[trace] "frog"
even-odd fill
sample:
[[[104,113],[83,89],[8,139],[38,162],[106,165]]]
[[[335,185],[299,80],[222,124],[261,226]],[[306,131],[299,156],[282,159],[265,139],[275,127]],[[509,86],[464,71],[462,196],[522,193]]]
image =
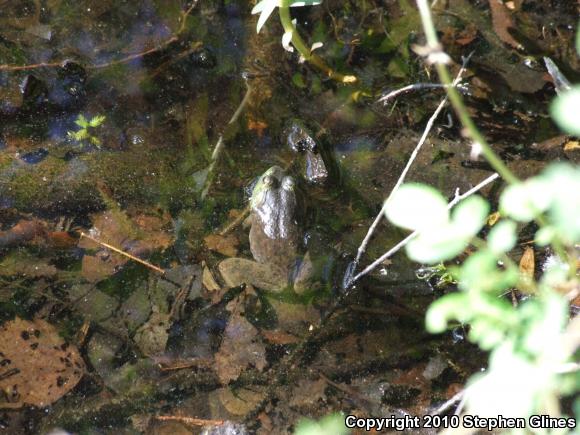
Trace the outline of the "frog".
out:
[[[299,221],[300,204],[295,179],[278,166],[273,166],[260,176],[252,191],[249,203],[250,208],[249,225],[249,244],[253,259],[239,258],[228,258],[219,263],[218,268],[226,285],[230,287],[249,284],[260,289],[276,293],[291,289],[298,294],[302,294],[311,287],[313,275],[313,267],[308,253],[301,255],[303,231]]]

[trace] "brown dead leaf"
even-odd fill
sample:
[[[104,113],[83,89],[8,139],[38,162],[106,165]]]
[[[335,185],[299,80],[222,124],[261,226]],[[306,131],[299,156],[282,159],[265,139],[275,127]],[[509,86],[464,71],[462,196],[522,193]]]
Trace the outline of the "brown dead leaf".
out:
[[[569,140],[564,146],[564,151],[571,151],[580,149],[580,141],[574,140]]]
[[[459,32],[455,38],[455,42],[460,45],[463,46],[470,44],[477,36],[477,27],[473,23],[469,23],[461,32]]]
[[[264,392],[260,391],[258,386],[254,386],[252,390],[243,388],[232,391],[227,387],[220,389],[218,393],[219,400],[229,413],[239,416],[244,415],[251,411],[264,397]]]
[[[510,28],[514,28],[514,25],[511,14],[505,5],[502,0],[489,0],[492,19],[492,24],[495,32],[500,39],[500,40],[516,49],[522,49],[522,46],[512,36],[509,31]]]
[[[167,223],[162,217],[139,214],[132,218],[120,210],[109,210],[92,216],[93,226],[89,231],[89,235],[100,242],[106,243],[134,256],[141,258],[147,257],[155,250],[167,248],[172,242],[172,236],[162,229]],[[84,255],[82,262],[82,276],[89,281],[94,282],[107,278],[116,272],[130,260],[126,257],[101,246],[88,238],[79,239],[78,247],[97,251],[94,255]]]
[[[217,282],[212,272],[207,265],[203,264],[202,283],[206,290],[212,293],[212,294],[222,289]]]
[[[0,369],[0,391],[4,391],[4,398],[0,397],[0,408],[19,408],[25,405],[33,405],[39,407],[45,407],[55,402],[77,385],[85,370],[85,365],[75,346],[65,343],[53,326],[43,320],[38,319],[31,322],[20,318],[16,318],[0,326],[0,341],[2,348],[0,355],[2,362]]]
[[[148,321],[139,328],[134,335],[133,340],[139,348],[145,355],[150,356],[162,354],[165,349],[169,335],[169,329],[171,325],[171,320],[169,314],[164,314],[154,310]]]
[[[238,253],[238,249],[239,241],[237,237],[233,234],[222,235],[214,234],[210,234],[204,238],[205,243],[208,249],[219,253],[225,256],[230,257],[235,257]]]
[[[227,326],[224,332],[223,339],[219,350],[215,355],[217,375],[222,383],[226,384],[238,378],[244,369],[252,366],[262,372],[266,365],[265,348],[256,328],[241,314],[239,310],[235,310],[231,315]]]
[[[521,274],[526,276],[530,279],[533,279],[535,267],[535,259],[533,247],[527,246],[524,251],[520,260],[519,266],[519,270]]]
[[[0,231],[0,248],[7,248],[19,245],[32,240],[37,237],[43,237],[45,234],[45,227],[40,220],[22,220],[6,231]]]
[[[275,330],[261,330],[262,334],[266,340],[270,343],[280,345],[294,344],[301,340],[294,335],[288,333],[277,329]]]
[[[54,232],[50,232],[46,235],[47,243],[51,246],[57,249],[66,249],[74,247],[77,243],[77,239],[71,236],[68,232],[62,231],[56,231]]]
[[[264,132],[268,126],[268,124],[262,121],[258,121],[250,119],[248,121],[248,130],[253,131],[255,131],[257,135],[261,138],[262,137]]]
[[[302,379],[298,383],[293,390],[289,399],[289,404],[294,407],[310,407],[315,404],[320,400],[325,398],[325,391],[328,383],[323,379],[312,380]]]

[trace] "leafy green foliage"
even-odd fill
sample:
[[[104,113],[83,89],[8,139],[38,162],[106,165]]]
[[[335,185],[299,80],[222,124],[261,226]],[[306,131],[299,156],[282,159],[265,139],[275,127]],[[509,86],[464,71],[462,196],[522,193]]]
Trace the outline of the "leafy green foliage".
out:
[[[103,124],[106,119],[106,117],[102,115],[97,115],[92,118],[88,120],[80,113],[74,123],[81,128],[75,132],[71,131],[67,131],[67,136],[71,139],[80,144],[86,141],[98,147],[102,146],[101,145],[101,141],[98,137],[93,134],[93,130],[99,127]]]
[[[272,13],[276,7],[280,6],[282,0],[263,0],[256,4],[250,13],[255,14],[260,14],[257,25],[257,32],[259,33],[261,29]],[[312,6],[321,4],[323,0],[289,0],[289,6],[291,7]]]
[[[295,430],[294,435],[345,435],[351,432],[349,430],[345,425],[344,416],[338,413],[336,413],[324,417],[318,421],[310,420],[303,420],[299,422]]]
[[[522,183],[509,186],[503,194],[500,200],[500,210],[506,215],[518,221],[525,223],[537,218],[546,211],[550,216],[550,225],[544,227],[540,239],[544,245],[556,236],[570,244],[578,243],[580,239],[580,222],[578,218],[580,211],[580,168],[561,163],[552,165],[537,177]]]
[[[493,227],[490,232],[487,239],[489,249],[496,254],[501,254],[510,250],[515,246],[517,238],[516,229],[517,231],[517,226],[515,222],[511,220],[502,220]]]
[[[470,379],[467,398],[470,413],[482,415],[508,415],[512,417],[525,417],[535,413],[549,413],[548,403],[555,403],[563,392],[574,393],[579,388],[569,385],[559,371],[573,360],[574,349],[563,345],[568,317],[568,304],[566,298],[554,290],[558,288],[572,288],[579,285],[576,273],[580,227],[580,168],[563,163],[551,165],[536,177],[507,187],[499,199],[503,219],[492,228],[486,241],[475,238],[484,224],[489,210],[487,202],[479,196],[472,196],[464,200],[450,213],[442,195],[431,187],[417,184],[403,185],[384,206],[386,217],[401,228],[417,231],[418,235],[407,246],[407,254],[413,260],[424,263],[434,263],[454,258],[470,243],[479,248],[459,266],[427,268],[426,278],[447,270],[457,281],[459,291],[440,298],[431,305],[426,315],[426,328],[433,333],[443,333],[452,323],[469,324],[468,338],[482,349],[490,351],[490,365],[486,372]],[[518,268],[507,255],[517,242],[517,222],[527,223],[533,220],[540,222],[541,226],[536,235],[536,241],[542,245],[557,243],[560,255],[546,269],[538,285],[532,281],[535,296],[515,307],[503,295],[514,287],[527,291],[530,287],[531,277],[521,275]]]
[[[423,263],[432,264],[451,259],[463,251],[469,242],[479,231],[483,225],[489,208],[486,202],[480,196],[473,196],[462,202],[450,216],[445,198],[432,187],[414,183],[401,186],[385,204],[384,209],[387,218],[397,225],[404,228],[418,231],[419,235],[408,244],[406,248],[408,256],[415,261]]]
[[[551,115],[561,129],[571,134],[580,135],[580,111],[578,111],[578,107],[580,107],[580,86],[578,85],[556,97],[550,108]]]

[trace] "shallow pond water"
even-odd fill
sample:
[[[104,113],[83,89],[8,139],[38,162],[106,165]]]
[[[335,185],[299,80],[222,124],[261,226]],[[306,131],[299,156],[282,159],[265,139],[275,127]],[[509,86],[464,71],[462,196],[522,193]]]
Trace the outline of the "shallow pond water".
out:
[[[425,415],[456,393],[469,375],[483,366],[485,358],[465,342],[462,327],[435,338],[423,330],[425,308],[444,290],[415,277],[418,267],[400,254],[347,289],[343,284],[360,244],[419,139],[423,126],[443,95],[437,91],[419,92],[384,105],[375,101],[388,90],[434,78],[410,48],[421,39],[418,13],[408,1],[335,3],[293,11],[308,40],[324,42],[319,55],[337,70],[358,76],[356,85],[335,82],[281,47],[282,28],[273,17],[258,35],[247,3],[236,1],[185,2],[166,0],[138,2],[0,1],[0,317],[2,340],[22,340],[11,351],[13,368],[0,371],[4,397],[0,396],[0,427],[10,433],[48,433],[54,427],[77,433],[199,433],[204,425],[239,424],[239,433],[290,433],[301,418],[317,418],[337,411],[360,415]],[[522,176],[534,173],[558,152],[544,140],[558,136],[545,111],[552,90],[540,66],[528,64],[498,40],[476,6],[456,0],[439,16],[442,39],[455,59],[475,49],[465,94],[473,114],[507,161]],[[304,292],[270,292],[264,276],[248,278],[255,269],[245,218],[255,180],[273,165],[295,180],[296,261],[304,262],[306,251],[316,278]],[[486,165],[472,162],[453,114],[446,112],[408,175],[408,179],[432,184],[449,196],[474,186],[491,172]],[[551,12],[558,35],[550,33],[537,53],[564,39],[559,56],[563,69],[573,77],[579,65],[563,63],[573,35],[565,6]],[[25,376],[32,351],[46,359],[46,372],[54,375],[71,356],[60,355],[70,346],[81,360],[76,374],[57,378],[55,389],[48,376]],[[380,226],[358,265],[358,271],[406,236],[386,224]],[[225,257],[254,265],[235,271],[247,285],[228,287],[218,272]],[[295,150],[288,144],[288,129],[298,121],[316,148]],[[532,33],[548,1],[522,12]],[[480,34],[464,23],[473,16]],[[497,186],[482,192],[494,201]],[[315,176],[323,160],[327,177]],[[497,81],[487,75],[499,71]]]

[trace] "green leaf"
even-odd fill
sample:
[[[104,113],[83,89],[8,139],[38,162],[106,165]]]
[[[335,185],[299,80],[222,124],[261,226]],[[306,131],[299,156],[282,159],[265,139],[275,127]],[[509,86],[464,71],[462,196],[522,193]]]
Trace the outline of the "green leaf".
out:
[[[79,142],[88,138],[88,132],[86,129],[82,129],[76,132],[69,131],[67,134],[69,137]]]
[[[335,413],[324,417],[317,422],[313,420],[302,420],[298,423],[294,432],[294,435],[345,435],[351,432],[345,425],[345,419],[343,415],[338,413]]]
[[[580,242],[580,167],[562,163],[550,165],[539,178],[542,182],[548,186],[551,192],[551,204],[548,212],[553,226],[558,230],[559,237],[571,245]]]
[[[96,146],[100,148],[101,144],[101,140],[99,138],[92,136],[90,136],[90,142],[94,144]]]
[[[507,187],[500,197],[500,209],[503,214],[521,222],[528,222],[532,220],[547,209],[552,199],[552,193],[550,186],[536,178],[533,178],[523,183],[514,184]]]
[[[453,225],[446,223],[430,230],[421,232],[418,237],[410,241],[406,247],[406,252],[410,259],[417,262],[427,264],[434,264],[452,259],[463,251],[467,246],[471,237],[460,233]]]
[[[303,89],[307,86],[304,80],[304,78],[302,74],[300,73],[295,73],[292,77],[292,81],[295,86],[301,89]]]
[[[551,115],[561,129],[570,134],[576,135],[580,135],[580,86],[576,85],[569,90],[562,93],[555,98],[550,106],[550,111]]]
[[[514,247],[517,240],[517,233],[516,235],[517,226],[515,222],[510,220],[503,220],[493,226],[487,238],[488,246],[493,253],[500,254],[509,251]]]
[[[105,121],[106,117],[106,116],[101,115],[97,115],[90,120],[89,125],[89,126],[94,128],[99,126]]]
[[[257,23],[257,33],[259,33],[261,29],[279,3],[280,0],[262,0],[252,9],[251,14],[256,14],[261,13]]]
[[[523,355],[514,351],[511,341],[507,341],[498,348],[494,350],[490,358],[489,368],[483,373],[473,377],[468,384],[467,407],[475,415],[491,415],[495,416],[499,414],[515,417],[526,417],[534,413],[534,403],[541,403],[546,397],[542,388],[551,383],[546,381],[545,372]],[[498,388],[501,388],[501,394],[498,394]]]
[[[433,229],[444,224],[448,223],[449,215],[445,198],[434,188],[426,185],[415,183],[404,184],[384,203],[384,211],[387,217],[391,222],[400,227],[412,230],[420,230]]]
[[[535,241],[536,245],[541,246],[546,246],[553,241],[557,234],[557,230],[552,226],[544,226],[537,231],[535,235]]]
[[[544,354],[553,360],[563,353],[559,343],[560,337],[568,318],[568,303],[564,297],[552,291],[541,293],[539,299],[529,300],[524,303],[518,313],[520,318],[519,323],[522,327],[524,334],[521,344],[528,353],[538,356]],[[560,361],[562,364],[566,361]]]
[[[85,128],[89,126],[89,123],[85,117],[81,114],[80,113],[75,121],[75,125],[76,124],[82,128]]]
[[[452,215],[451,223],[457,232],[469,238],[474,237],[481,229],[485,223],[489,210],[489,204],[480,195],[473,195],[464,200],[454,208]]]
[[[431,304],[426,314],[426,328],[429,333],[439,333],[444,332],[450,320],[457,320],[465,317],[469,296],[465,293],[454,293],[443,296]]]
[[[511,268],[503,270],[498,268],[496,256],[490,250],[481,250],[469,256],[460,269],[460,276],[459,287],[465,291],[486,292],[492,292],[496,294],[514,285],[518,279],[518,271]]]

